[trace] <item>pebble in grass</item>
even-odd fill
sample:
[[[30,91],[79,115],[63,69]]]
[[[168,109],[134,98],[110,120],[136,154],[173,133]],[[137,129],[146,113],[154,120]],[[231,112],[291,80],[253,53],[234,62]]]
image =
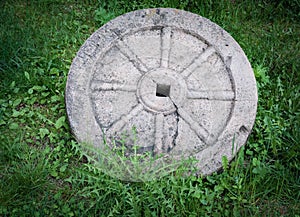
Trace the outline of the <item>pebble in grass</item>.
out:
[[[147,174],[148,179],[166,174],[158,172],[159,168],[167,168],[165,172],[170,172],[179,165],[175,162],[191,157],[197,159],[197,173],[207,175],[221,168],[222,157],[226,156],[229,161],[245,143],[254,124],[257,104],[257,91],[254,75],[246,56],[236,41],[222,28],[205,18],[182,10],[157,8],[134,11],[115,18],[92,34],[80,49],[72,63],[68,77],[66,91],[66,108],[71,128],[78,141],[90,144],[103,155],[99,159],[105,159],[107,167],[105,171],[120,179],[134,181]],[[137,170],[131,160],[143,156],[139,162],[143,170]],[[155,156],[165,156],[156,160]],[[146,162],[151,159],[151,166]]]

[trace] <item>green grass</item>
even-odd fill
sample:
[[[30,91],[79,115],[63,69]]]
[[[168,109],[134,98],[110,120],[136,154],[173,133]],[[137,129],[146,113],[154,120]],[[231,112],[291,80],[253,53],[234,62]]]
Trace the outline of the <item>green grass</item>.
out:
[[[7,216],[300,216],[300,76],[300,2],[296,0],[283,1],[226,0],[222,1],[158,0],[128,1],[64,0],[35,0],[29,1],[13,0],[0,2],[0,173],[0,216]],[[224,159],[224,170],[206,177],[183,177],[179,171],[161,179],[143,183],[133,183],[123,182],[106,175],[95,166],[89,163],[71,134],[66,116],[64,100],[64,90],[68,71],[72,60],[83,43],[95,30],[111,19],[126,12],[147,7],[174,7],[197,13],[212,20],[229,32],[243,48],[251,63],[257,80],[259,93],[258,112],[254,128],[247,144],[230,164]]]

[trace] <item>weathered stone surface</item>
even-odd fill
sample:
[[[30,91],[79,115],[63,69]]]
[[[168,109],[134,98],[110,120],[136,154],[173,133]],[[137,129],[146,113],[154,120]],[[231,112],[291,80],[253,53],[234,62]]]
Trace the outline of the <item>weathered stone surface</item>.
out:
[[[128,149],[134,144],[140,147],[138,153],[150,152],[154,155],[163,154],[179,159],[189,156],[193,156],[199,160],[198,167],[201,174],[209,174],[221,168],[221,160],[224,155],[230,160],[246,141],[254,124],[257,104],[257,92],[255,78],[250,65],[243,51],[234,39],[219,26],[205,18],[182,10],[160,8],[135,11],[118,17],[97,30],[84,44],[80,49],[72,63],[68,77],[66,92],[66,103],[69,120],[73,133],[80,142],[88,142],[101,149],[103,145],[104,134],[109,146],[115,140],[119,140],[126,134],[125,145]],[[131,135],[133,127],[137,135]]]

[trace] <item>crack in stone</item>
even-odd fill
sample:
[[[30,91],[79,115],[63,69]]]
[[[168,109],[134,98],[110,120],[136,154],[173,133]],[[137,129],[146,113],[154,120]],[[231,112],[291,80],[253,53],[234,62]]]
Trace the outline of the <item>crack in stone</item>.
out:
[[[168,97],[171,101],[175,107],[176,109],[174,113],[175,113],[176,117],[176,129],[174,137],[173,135],[173,139],[172,143],[173,147],[168,147],[166,151],[168,152],[172,150],[171,149],[175,147],[176,145],[176,140],[178,136],[179,132],[178,134],[179,128],[178,130],[179,116],[180,116],[178,112],[178,108],[176,104],[172,99],[171,96],[168,96]],[[150,79],[154,82],[152,83],[158,83],[152,78]]]
[[[179,126],[178,128],[179,121],[179,117],[178,108],[174,101],[170,98],[172,97],[169,97],[176,109],[176,111],[174,112],[176,116],[176,129],[174,137],[173,135],[173,140],[172,144],[173,142],[173,147],[177,146],[176,145],[176,140],[178,136],[179,132],[178,134],[179,128],[178,130]],[[169,148],[170,150],[170,146],[168,149],[168,153],[170,151]]]

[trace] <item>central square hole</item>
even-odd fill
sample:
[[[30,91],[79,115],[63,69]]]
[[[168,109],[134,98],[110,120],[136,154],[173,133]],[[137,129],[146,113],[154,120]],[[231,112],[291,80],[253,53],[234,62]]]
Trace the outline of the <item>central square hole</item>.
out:
[[[169,97],[170,95],[170,85],[162,84],[158,84],[157,82],[156,91],[156,96],[159,97]]]

